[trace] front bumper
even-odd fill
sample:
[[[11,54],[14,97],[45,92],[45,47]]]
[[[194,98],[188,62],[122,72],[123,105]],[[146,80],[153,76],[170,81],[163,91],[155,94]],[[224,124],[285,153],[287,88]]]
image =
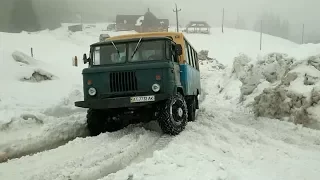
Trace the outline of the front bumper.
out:
[[[168,99],[171,96],[167,94],[155,94],[154,101],[144,102],[130,102],[131,97],[121,97],[113,98],[99,99],[95,100],[79,101],[75,102],[75,106],[84,108],[99,109],[104,109],[119,108],[138,107],[142,107],[148,105],[164,100]]]

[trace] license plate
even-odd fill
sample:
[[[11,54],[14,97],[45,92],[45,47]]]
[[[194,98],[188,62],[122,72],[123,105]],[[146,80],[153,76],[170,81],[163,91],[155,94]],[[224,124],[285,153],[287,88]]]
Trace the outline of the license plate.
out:
[[[149,96],[139,96],[131,97],[130,100],[131,103],[144,102],[150,102],[155,101],[155,96],[153,95]]]

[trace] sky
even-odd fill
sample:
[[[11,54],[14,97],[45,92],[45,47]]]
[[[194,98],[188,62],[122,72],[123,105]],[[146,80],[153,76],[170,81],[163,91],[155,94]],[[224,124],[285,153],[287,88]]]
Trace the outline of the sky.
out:
[[[136,9],[145,9],[149,7],[164,14],[171,13],[175,2],[182,8],[181,15],[186,17],[193,16],[200,18],[204,16],[207,18],[213,14],[220,13],[222,8],[225,8],[230,15],[239,13],[251,18],[263,11],[273,11],[286,18],[302,21],[312,18],[312,16],[319,17],[319,13],[320,1],[314,0],[222,0],[199,0],[195,1],[185,0],[160,0],[162,1],[156,0],[66,0],[71,4],[77,3],[79,5],[85,5],[90,4],[90,7],[95,7],[95,11],[97,10],[102,12],[108,10],[116,10],[120,12],[124,11],[136,12]],[[115,6],[110,7],[110,4],[115,4]]]
[[[222,14],[222,9],[225,8],[225,19],[228,21],[234,21],[238,15],[245,19],[250,24],[257,20],[262,12],[267,11],[276,13],[282,18],[288,19],[291,24],[301,27],[305,23],[306,32],[315,30],[320,28],[320,23],[317,22],[320,17],[319,9],[320,5],[320,1],[316,0],[222,0],[199,0],[195,1],[185,0],[160,0],[162,1],[156,0],[66,0],[71,8],[72,7],[74,11],[83,11],[84,14],[94,10],[94,14],[100,13],[103,16],[107,16],[114,19],[116,14],[142,14],[147,10],[148,6],[157,16],[167,18],[174,20],[175,15],[172,11],[174,7],[175,1],[182,10],[179,15],[181,22],[185,23],[191,20],[205,20],[214,26],[221,24]]]
[[[148,8],[159,18],[165,18],[169,19],[171,24],[175,24],[175,14],[173,11],[174,3],[177,3],[178,7],[182,9],[179,15],[180,24],[183,26],[192,20],[203,20],[208,22],[211,26],[216,27],[221,26],[222,16],[222,9],[225,8],[225,21],[231,26],[235,25],[237,17],[238,16],[245,20],[247,26],[250,30],[263,12],[270,12],[279,15],[280,19],[288,19],[291,25],[292,25],[291,32],[299,37],[302,32],[302,25],[305,24],[305,34],[318,34],[320,40],[320,25],[319,21],[320,15],[319,10],[320,4],[320,0],[192,0],[194,1],[188,0],[31,0],[36,4],[35,7],[40,7],[39,4],[44,4],[48,2],[56,5],[51,5],[50,8],[56,8],[55,11],[58,17],[60,9],[68,10],[75,18],[77,13],[82,15],[84,21],[90,19],[90,20],[105,21],[114,21],[117,14],[134,14],[141,15],[145,13]],[[11,0],[0,0],[0,8],[1,6],[1,2],[9,1]],[[62,19],[68,21],[71,19],[65,18]]]

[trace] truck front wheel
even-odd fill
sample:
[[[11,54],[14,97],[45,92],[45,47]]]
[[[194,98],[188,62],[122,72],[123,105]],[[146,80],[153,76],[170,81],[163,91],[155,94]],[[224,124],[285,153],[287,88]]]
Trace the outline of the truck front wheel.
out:
[[[87,113],[87,127],[91,136],[96,136],[102,133],[109,132],[113,132],[121,129],[122,128],[122,124],[119,122],[114,121],[112,120],[112,116],[106,111],[101,110],[89,109]]]
[[[186,102],[184,98],[181,94],[177,94],[171,97],[162,104],[160,106],[160,111],[157,119],[159,124],[159,125],[164,133],[172,135],[177,135],[184,130],[188,122],[188,111]]]

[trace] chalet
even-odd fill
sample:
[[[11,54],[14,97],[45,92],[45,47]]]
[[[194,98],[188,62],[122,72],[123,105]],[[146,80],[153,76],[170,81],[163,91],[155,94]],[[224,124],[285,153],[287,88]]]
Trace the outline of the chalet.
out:
[[[143,15],[117,15],[116,18],[116,30],[119,31],[129,31],[134,30],[138,32],[153,32],[164,31],[168,31],[169,25],[169,20],[167,19],[158,19],[148,8],[148,11]]]

